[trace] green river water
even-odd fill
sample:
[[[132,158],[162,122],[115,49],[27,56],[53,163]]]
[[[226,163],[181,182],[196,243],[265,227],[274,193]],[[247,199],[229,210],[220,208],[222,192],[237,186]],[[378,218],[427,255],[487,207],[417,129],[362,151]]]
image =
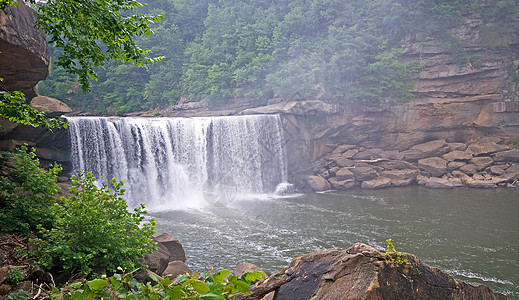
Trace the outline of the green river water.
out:
[[[277,198],[265,196],[251,197],[236,200],[226,207],[206,206],[158,211],[149,214],[157,220],[157,233],[167,232],[181,241],[186,252],[187,259],[186,264],[194,271],[200,272],[209,268],[233,268],[238,263],[245,261],[256,264],[268,271],[275,272],[287,265],[293,258],[310,252],[333,248],[347,248],[357,242],[363,242],[383,250],[386,238],[391,238],[397,250],[414,254],[426,264],[437,267],[458,279],[486,284],[494,290],[508,294],[509,299],[519,299],[519,189],[502,188],[489,190],[462,188],[447,190],[428,189],[416,186],[412,187],[377,190],[353,190],[339,193],[311,194]]]

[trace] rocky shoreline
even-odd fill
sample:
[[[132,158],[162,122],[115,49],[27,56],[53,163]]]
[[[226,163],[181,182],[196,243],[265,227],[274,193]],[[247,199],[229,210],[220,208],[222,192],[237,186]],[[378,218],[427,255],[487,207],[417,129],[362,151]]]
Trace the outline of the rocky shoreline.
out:
[[[519,187],[519,150],[512,145],[501,144],[501,137],[484,137],[467,143],[448,143],[443,139],[435,140],[413,146],[405,151],[387,150],[346,144],[337,146],[333,151],[317,161],[314,166],[312,175],[307,176],[308,187],[316,191],[324,191],[332,189],[341,190],[359,187],[365,189],[374,189],[415,184],[422,185],[429,188],[449,188],[465,186],[474,188]]]
[[[251,290],[251,294],[234,294],[238,299],[247,300],[316,299],[433,299],[506,299],[505,295],[493,291],[485,285],[460,281],[453,278],[439,269],[425,265],[415,255],[399,252],[387,253],[362,243],[357,243],[347,249],[332,249],[310,253],[296,258],[287,266],[275,274],[266,274],[266,279],[258,281]],[[193,272],[184,264],[186,259],[183,248],[179,241],[167,234],[162,234],[154,240],[158,242],[157,251],[145,257],[144,263],[149,265],[149,270],[142,270],[136,275],[136,279],[145,282],[154,280],[149,275],[175,277],[181,274]],[[261,270],[258,266],[245,262],[237,265],[232,272],[238,277],[247,272]],[[405,257],[404,261],[395,259],[395,256]]]

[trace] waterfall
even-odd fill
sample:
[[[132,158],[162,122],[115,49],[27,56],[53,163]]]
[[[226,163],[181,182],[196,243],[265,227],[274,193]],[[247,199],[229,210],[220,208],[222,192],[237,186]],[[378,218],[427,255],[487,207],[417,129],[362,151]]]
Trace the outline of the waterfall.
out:
[[[125,181],[124,186],[129,206],[133,207],[142,202],[153,209],[172,208],[188,205],[200,205],[204,200],[215,203],[224,200],[228,202],[240,195],[273,193],[278,185],[287,181],[283,134],[279,115],[251,115],[243,116],[194,118],[137,118],[97,117],[67,117],[71,141],[72,162],[75,170],[91,171],[100,183],[114,177]]]

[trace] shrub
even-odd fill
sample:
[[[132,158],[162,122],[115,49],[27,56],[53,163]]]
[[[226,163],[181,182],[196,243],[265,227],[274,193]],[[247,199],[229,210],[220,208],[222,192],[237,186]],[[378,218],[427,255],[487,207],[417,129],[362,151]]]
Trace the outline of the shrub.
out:
[[[59,165],[55,164],[47,171],[39,167],[39,160],[37,159],[33,148],[29,152],[26,146],[22,146],[13,153],[6,152],[2,154],[2,176],[0,176],[0,232],[9,233],[18,232],[23,234],[27,234],[38,226],[45,228],[52,228],[55,219],[53,213],[50,207],[56,202],[55,197],[60,188],[55,183],[57,175],[62,169]]]
[[[133,212],[129,211],[123,195],[122,183],[112,179],[111,189],[105,181],[99,189],[95,184],[95,179],[92,174],[80,172],[77,176],[72,176],[72,186],[70,190],[72,196],[68,199],[61,197],[62,205],[55,204],[52,208],[56,215],[57,221],[56,227],[50,230],[43,227],[39,228],[41,237],[33,240],[37,247],[34,255],[43,266],[49,269],[74,269],[89,275],[94,267],[103,267],[109,272],[113,272],[119,267],[130,270],[141,265],[138,259],[143,257],[155,250],[155,244],[151,243],[155,227],[154,219],[144,223],[144,216],[146,212],[143,205],[134,209]]]
[[[246,273],[240,277],[235,276],[228,270],[222,270],[214,274],[209,274],[209,272],[204,272],[199,275],[195,273],[191,275],[187,274],[179,276],[173,281],[167,277],[163,278],[154,278],[157,282],[154,286],[150,283],[139,283],[134,280],[127,274],[116,274],[109,278],[105,277],[88,281],[76,282],[59,289],[53,287],[50,293],[52,299],[175,299],[204,299],[221,300],[232,299],[232,294],[239,292],[247,294],[250,293],[250,287],[251,283],[265,277],[264,273],[257,271]]]

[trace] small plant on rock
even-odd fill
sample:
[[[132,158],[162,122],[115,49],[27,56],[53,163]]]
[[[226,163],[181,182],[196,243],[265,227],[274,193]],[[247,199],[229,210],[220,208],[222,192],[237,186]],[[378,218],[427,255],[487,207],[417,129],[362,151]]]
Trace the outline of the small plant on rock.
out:
[[[410,263],[407,258],[406,254],[401,252],[396,251],[391,238],[390,238],[386,240],[387,247],[386,245],[386,251],[383,255],[387,264],[395,264],[403,266],[404,265],[410,265]]]

